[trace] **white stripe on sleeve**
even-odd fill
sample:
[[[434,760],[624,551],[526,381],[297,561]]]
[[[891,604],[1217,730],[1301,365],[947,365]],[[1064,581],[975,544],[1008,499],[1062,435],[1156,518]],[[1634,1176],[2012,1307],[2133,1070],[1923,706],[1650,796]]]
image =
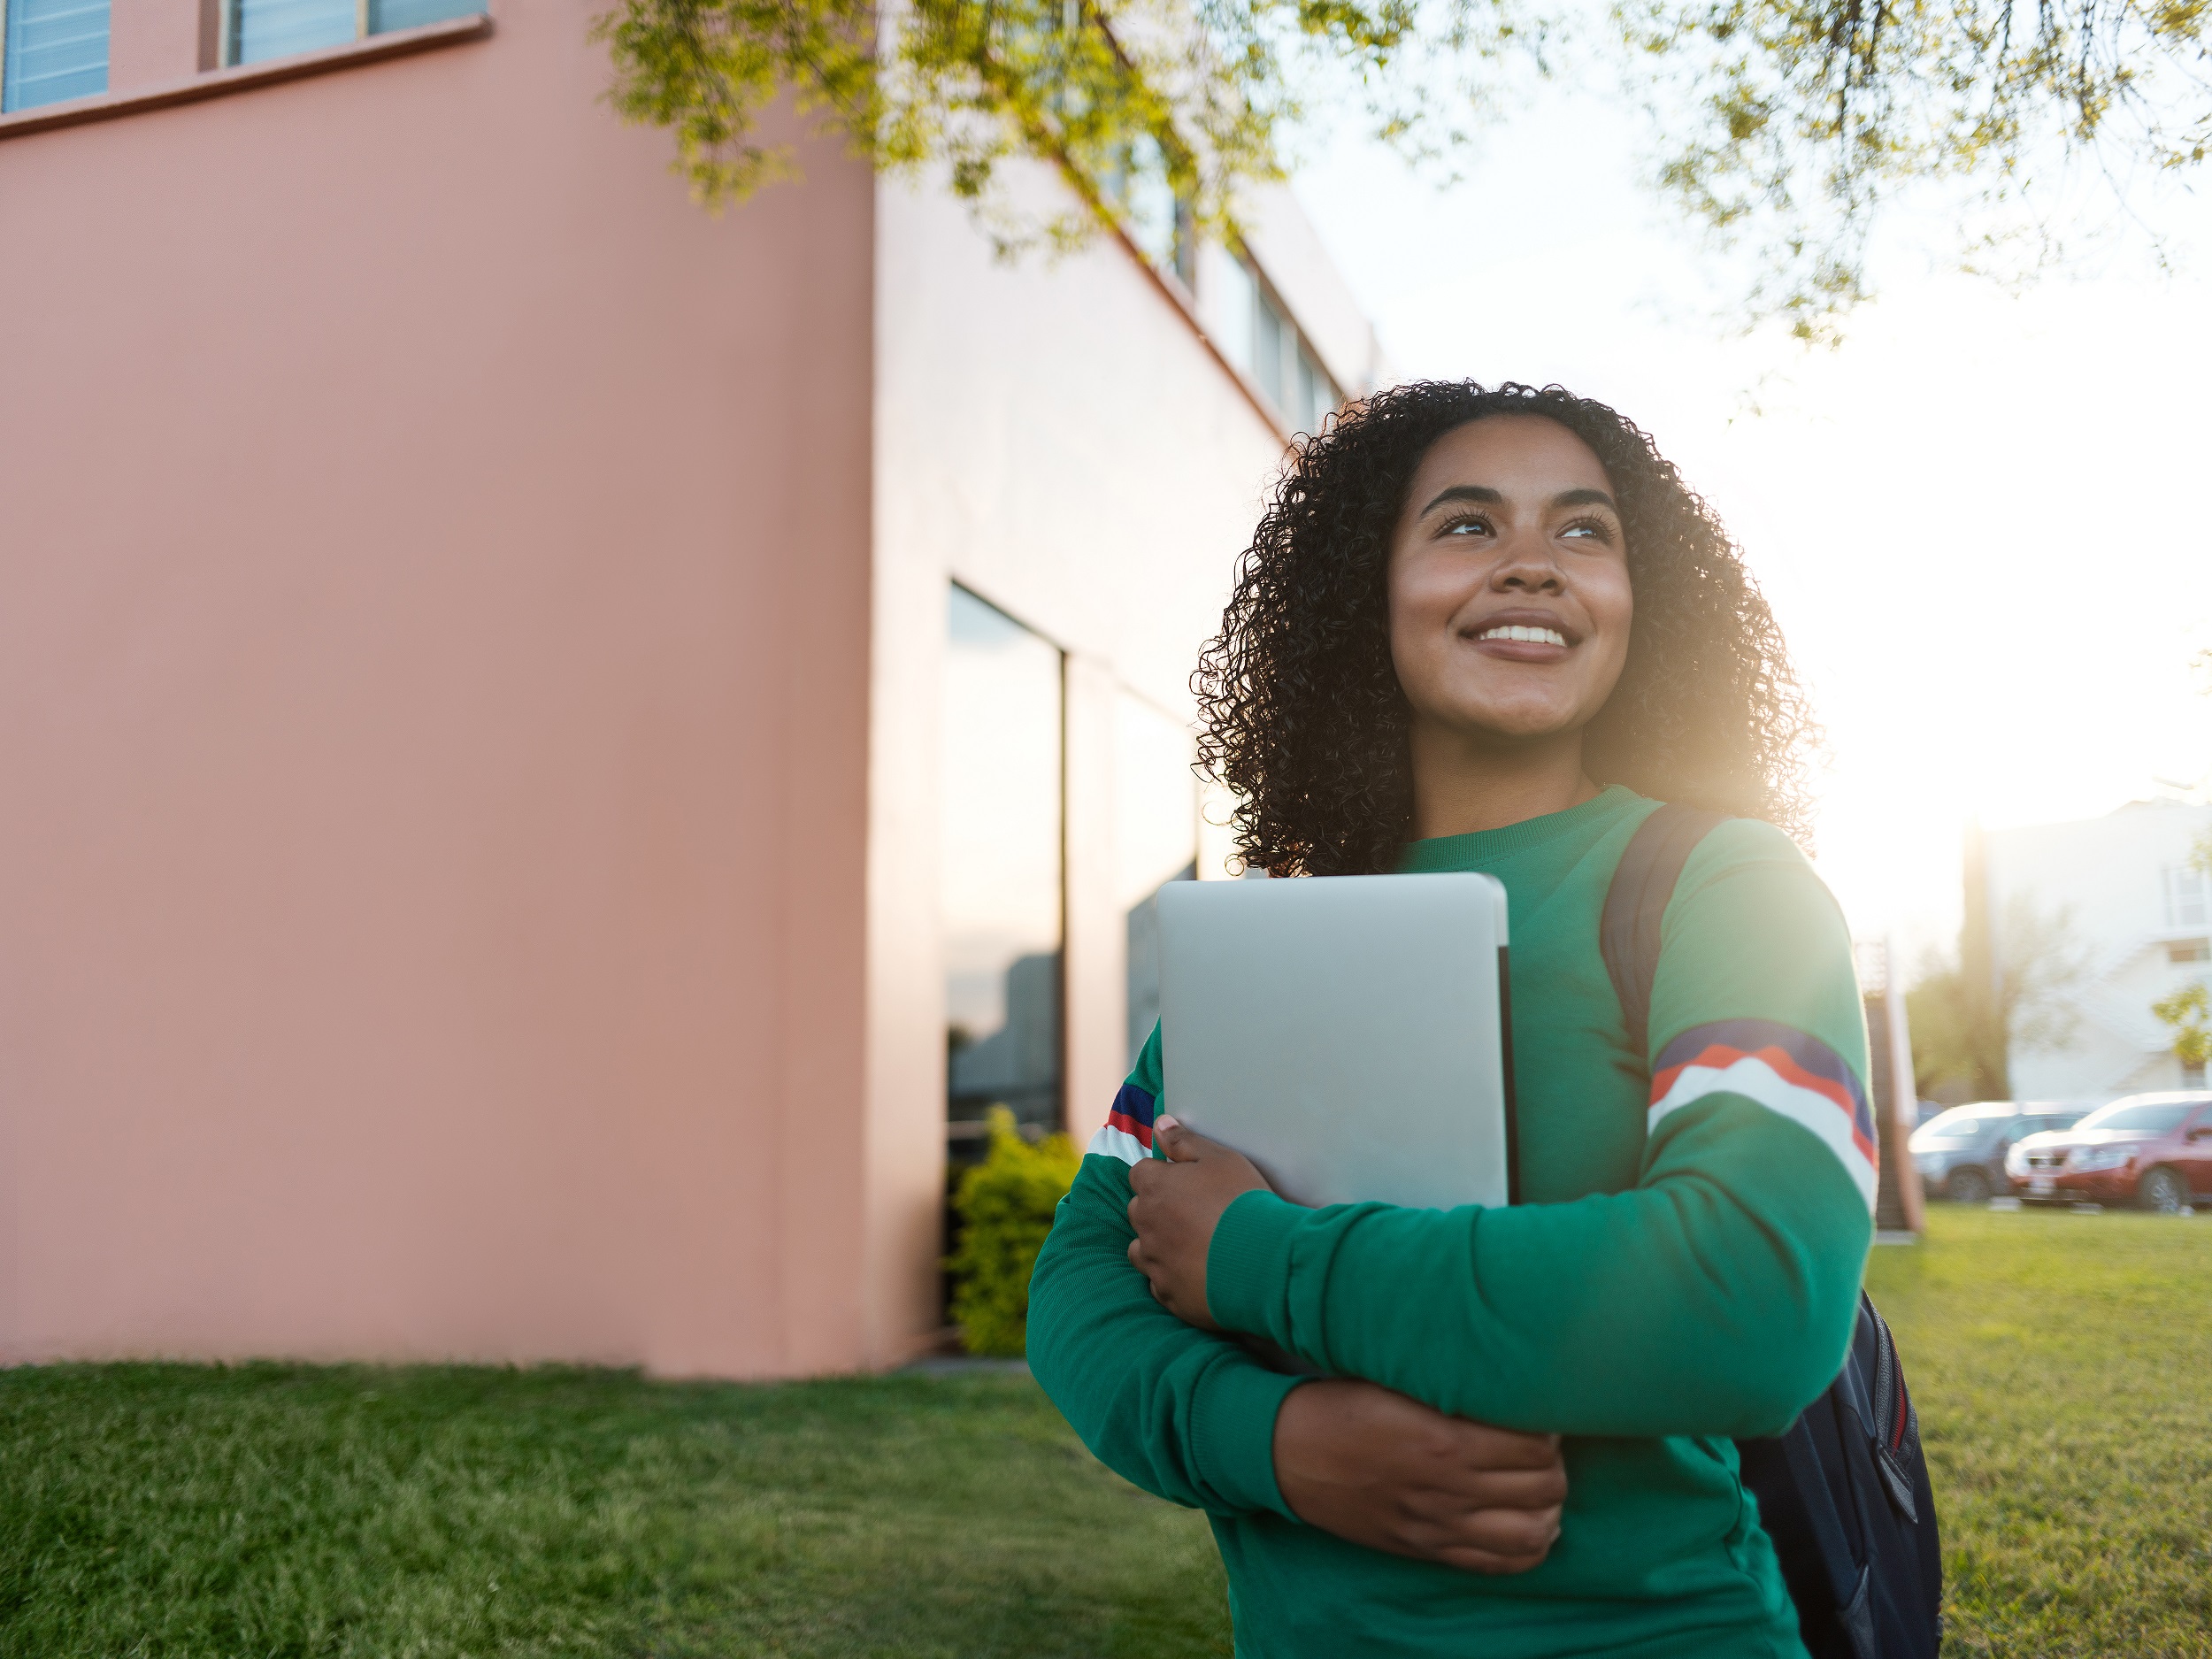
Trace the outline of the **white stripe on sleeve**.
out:
[[[1746,1096],[1807,1128],[1833,1153],[1855,1183],[1871,1213],[1875,1201],[1878,1174],[1857,1144],[1852,1118],[1832,1098],[1787,1081],[1760,1058],[1745,1056],[1724,1068],[1685,1065],[1663,1099],[1649,1107],[1647,1133],[1655,1133],[1664,1117],[1712,1093],[1726,1092]]]

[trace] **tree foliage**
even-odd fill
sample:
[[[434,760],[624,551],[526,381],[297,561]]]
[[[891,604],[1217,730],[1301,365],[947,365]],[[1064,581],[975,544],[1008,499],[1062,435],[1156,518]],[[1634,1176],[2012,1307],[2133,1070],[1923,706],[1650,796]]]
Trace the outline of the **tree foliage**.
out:
[[[1906,997],[1916,1087],[1923,1098],[1934,1098],[1947,1087],[1974,1098],[2005,1098],[2010,1094],[2009,1056],[2014,1050],[2045,1050],[2065,1047],[2079,1026],[2076,999],[2088,972],[2085,955],[2066,911],[2045,912],[2026,895],[2015,895],[2007,906],[2001,932],[1995,985],[1990,993],[1977,996],[1957,959],[1931,958]]]
[[[1007,253],[1042,242],[1063,249],[1148,211],[1147,194],[1161,194],[1193,224],[1226,230],[1235,192],[1251,181],[1279,177],[1284,133],[1302,120],[1316,73],[1362,85],[1380,132],[1418,149],[1463,138],[1461,124],[1426,98],[1423,78],[1398,73],[1410,59],[1481,61],[1513,33],[1494,0],[1453,0],[1440,19],[1412,0],[1129,0],[1109,8],[1098,0],[900,0],[881,9],[865,0],[626,0],[597,26],[613,51],[615,106],[630,119],[670,128],[677,142],[677,165],[708,204],[737,200],[792,171],[790,150],[759,137],[760,115],[786,89],[800,113],[882,171],[939,170]],[[1079,206],[1041,218],[1022,211],[1003,186],[1008,162],[1045,162],[1073,186]]]
[[[1827,333],[1836,314],[1863,296],[1866,236],[1890,196],[1932,180],[1962,183],[1985,206],[2018,210],[1985,215],[1965,230],[1969,258],[1994,259],[2006,235],[2040,232],[2039,205],[2047,205],[2072,162],[2085,162],[2108,174],[2173,172],[2202,163],[2212,132],[2212,87],[2205,77],[2204,0],[1622,0],[1617,15],[1629,40],[1683,74],[1699,115],[1683,126],[1660,180],[1696,217],[1725,234],[1748,232],[1759,239],[1755,311],[1786,311],[1801,335]]]
[[[2174,1033],[2170,1051],[2185,1065],[2202,1067],[2212,1059],[2212,992],[2203,981],[2193,981],[2153,1003],[2152,1013]]]
[[[1191,223],[1231,231],[1239,189],[1280,174],[1287,141],[1316,107],[1359,107],[1373,132],[1417,157],[1448,157],[1467,141],[1511,56],[1545,62],[1546,47],[1581,25],[1651,96],[1662,134],[1657,180],[1698,221],[1755,250],[1748,316],[1786,315],[1801,336],[1820,338],[1865,292],[1866,236],[1892,196],[1930,180],[1947,180],[2000,209],[2032,208],[2035,194],[2084,158],[2108,173],[2193,168],[2212,140],[2212,90],[2206,80],[2205,0],[1617,0],[1603,19],[1552,10],[1557,0],[623,0],[598,26],[614,57],[613,103],[626,117],[671,130],[680,168],[708,203],[735,201],[793,170],[791,150],[760,135],[763,111],[787,90],[802,116],[882,170],[939,170],[1007,253],[1040,242],[1066,248],[1108,223],[1127,227],[1165,198]],[[1025,213],[1003,185],[1015,159],[1047,163],[1074,186],[1074,209]],[[1963,230],[1970,257],[1985,256],[2020,214],[2001,212]]]

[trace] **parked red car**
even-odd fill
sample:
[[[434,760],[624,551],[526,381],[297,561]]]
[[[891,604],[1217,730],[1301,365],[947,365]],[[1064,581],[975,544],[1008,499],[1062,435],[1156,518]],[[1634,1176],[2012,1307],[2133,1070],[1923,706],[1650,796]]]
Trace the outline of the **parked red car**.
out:
[[[2152,1093],[2125,1097],[2089,1114],[2070,1128],[2032,1135],[2016,1144],[2006,1157],[2006,1172],[2016,1194],[2030,1202],[2137,1203],[2147,1209],[2171,1212],[2203,1195],[2212,1200],[2212,1093]]]

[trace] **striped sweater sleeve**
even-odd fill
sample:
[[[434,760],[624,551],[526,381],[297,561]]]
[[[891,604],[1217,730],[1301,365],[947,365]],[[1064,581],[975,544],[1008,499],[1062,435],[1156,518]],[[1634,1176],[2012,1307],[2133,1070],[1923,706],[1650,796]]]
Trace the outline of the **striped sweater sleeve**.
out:
[[[1652,1138],[1672,1115],[1711,1096],[1738,1095],[1802,1126],[1826,1146],[1872,1213],[1878,1163],[1870,1105],[1857,1076],[1838,1051],[1808,1033],[1767,1019],[1732,1019],[1694,1026],[1668,1041],[1655,1059],[1646,1133]]]
[[[1033,1373],[1094,1455],[1133,1483],[1171,1502],[1219,1514],[1268,1510],[1294,1520],[1275,1481],[1272,1459],[1273,1423],[1282,1400],[1302,1379],[1270,1371],[1232,1338],[1194,1329],[1162,1308],[1126,1253],[1134,1233],[1127,1220],[1130,1167],[1150,1155],[1160,1092],[1157,1029],[1089,1147],[1038,1259],[1030,1287],[1027,1352]]]
[[[1735,822],[1718,828],[1692,857],[1666,914],[1652,1013],[1652,1085],[1643,1164],[1633,1188],[1562,1203],[1440,1211],[1366,1204],[1305,1210],[1264,1193],[1245,1194],[1223,1216],[1207,1263],[1210,1310],[1222,1325],[1267,1337],[1327,1371],[1366,1378],[1456,1414],[1529,1430],[1623,1436],[1778,1433],[1835,1377],[1849,1339],[1870,1227],[1875,1157],[1864,1088],[1865,1039],[1847,929],[1830,895],[1787,839],[1768,826]]]

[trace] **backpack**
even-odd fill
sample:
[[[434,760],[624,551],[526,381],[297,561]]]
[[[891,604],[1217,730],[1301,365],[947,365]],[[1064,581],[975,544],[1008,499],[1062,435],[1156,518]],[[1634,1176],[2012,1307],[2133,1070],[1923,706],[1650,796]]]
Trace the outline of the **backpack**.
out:
[[[1754,1495],[1798,1612],[1802,1639],[1813,1659],[1934,1659],[1941,1640],[1941,1565],[1936,1512],[1916,1417],[1889,1328],[1863,1289],[1852,1345],[1840,1376],[1780,1438],[1738,1440],[1742,1483]],[[1601,949],[1624,1014],[1634,1052],[1646,1054],[1651,993],[1659,956],[1661,920],[1690,851],[1722,818],[1669,803],[1647,818],[1632,836],[1609,887],[1601,924]]]

